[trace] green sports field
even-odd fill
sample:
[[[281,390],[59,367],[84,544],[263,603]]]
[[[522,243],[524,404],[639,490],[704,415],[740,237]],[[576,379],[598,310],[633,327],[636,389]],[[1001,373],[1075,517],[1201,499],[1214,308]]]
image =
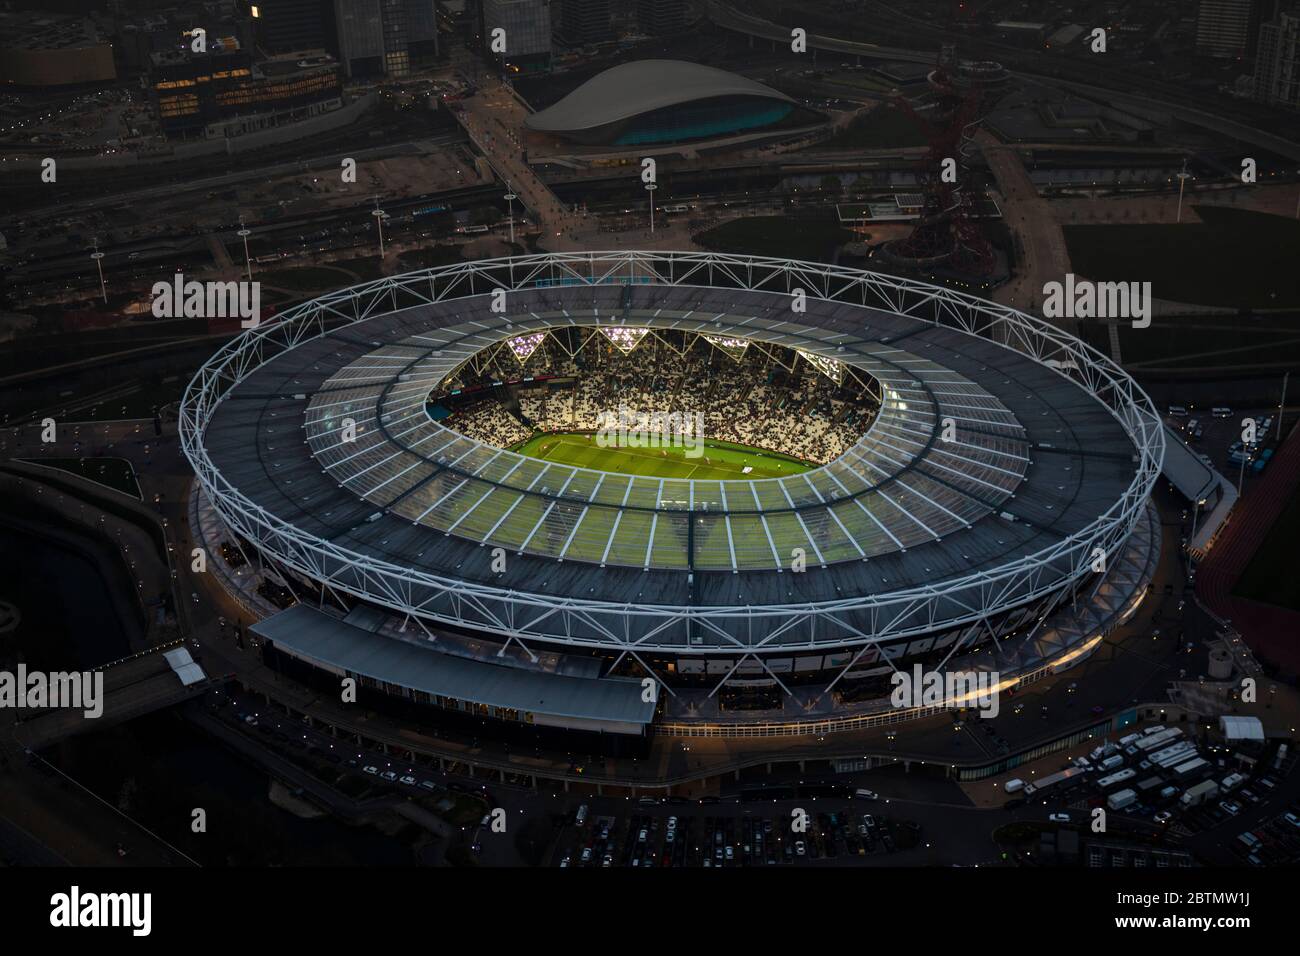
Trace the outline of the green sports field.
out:
[[[518,453],[543,460],[604,471],[663,478],[714,480],[772,478],[796,474],[810,470],[810,466],[791,458],[726,442],[706,441],[701,457],[688,458],[683,448],[604,448],[597,446],[595,435],[574,433],[549,433],[534,436],[514,448]],[[747,473],[742,470],[747,466],[753,469]]]

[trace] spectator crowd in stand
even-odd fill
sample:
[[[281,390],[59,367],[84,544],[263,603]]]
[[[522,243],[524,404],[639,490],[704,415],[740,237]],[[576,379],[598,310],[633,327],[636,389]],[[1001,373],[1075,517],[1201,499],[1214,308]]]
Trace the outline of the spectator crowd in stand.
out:
[[[503,349],[488,367],[479,369],[479,380],[465,375],[446,384],[455,389],[485,381],[507,382],[528,377],[548,379],[493,388],[490,396],[455,410],[443,424],[484,442],[503,448],[520,442],[536,432],[593,432],[621,408],[648,414],[676,412],[684,416],[703,413],[703,437],[763,449],[821,465],[840,456],[866,431],[878,406],[870,391],[847,369],[838,383],[791,350],[773,346],[724,351],[698,338],[680,352],[662,337],[651,335],[628,354],[593,337],[574,356],[548,342],[538,347],[523,364]]]

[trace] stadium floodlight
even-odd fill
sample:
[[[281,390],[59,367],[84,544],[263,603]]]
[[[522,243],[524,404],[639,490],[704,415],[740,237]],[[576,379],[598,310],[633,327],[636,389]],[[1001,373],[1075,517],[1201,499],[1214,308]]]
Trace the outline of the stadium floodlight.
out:
[[[523,365],[545,338],[547,333],[543,331],[519,336],[507,340],[507,344],[515,358]]]
[[[735,360],[740,361],[743,357],[750,343],[748,339],[733,337],[706,334],[702,336],[709,343]]]
[[[844,368],[843,363],[835,359],[812,352],[800,349],[795,351],[821,373],[837,384],[841,384],[844,376]]]
[[[621,326],[603,326],[600,330],[608,339],[615,346],[625,353],[629,353],[636,348],[646,335],[650,329],[644,328]]]

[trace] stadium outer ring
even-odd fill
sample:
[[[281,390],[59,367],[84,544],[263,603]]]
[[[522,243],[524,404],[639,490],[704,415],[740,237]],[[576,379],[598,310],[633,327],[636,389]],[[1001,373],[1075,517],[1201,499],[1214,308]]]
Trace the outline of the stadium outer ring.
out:
[[[1030,314],[936,285],[845,267],[796,260],[705,252],[619,250],[537,254],[453,264],[370,281],[303,302],[229,341],[200,368],[183,393],[178,424],[182,446],[202,491],[223,521],[273,560],[310,579],[404,615],[506,637],[526,638],[572,647],[717,656],[863,647],[970,624],[1070,587],[1092,572],[1098,547],[1112,559],[1140,519],[1161,469],[1165,446],[1161,420],[1151,400],[1121,368],[1088,344]],[[556,597],[499,588],[427,573],[351,551],[307,533],[249,500],[216,467],[203,444],[205,429],[222,398],[252,372],[281,353],[347,325],[408,308],[482,294],[493,288],[528,289],[541,283],[578,285],[617,284],[632,276],[651,283],[732,289],[787,295],[800,288],[811,298],[889,311],[939,324],[1008,347],[1080,386],[1105,406],[1134,444],[1138,464],[1129,486],[1103,514],[1076,533],[1002,566],[923,586],[825,601],[756,606],[678,606]],[[661,633],[680,620],[723,639],[703,645],[628,636],[623,622],[631,615],[658,620]],[[744,621],[756,617],[811,620],[809,636],[797,640],[745,639]],[[407,598],[415,586],[449,598],[456,615],[431,611]],[[869,611],[876,625],[870,633],[846,625],[835,615],[846,610]],[[549,632],[513,627],[524,610],[561,625]],[[914,621],[922,608],[922,624],[898,625],[905,619]]]

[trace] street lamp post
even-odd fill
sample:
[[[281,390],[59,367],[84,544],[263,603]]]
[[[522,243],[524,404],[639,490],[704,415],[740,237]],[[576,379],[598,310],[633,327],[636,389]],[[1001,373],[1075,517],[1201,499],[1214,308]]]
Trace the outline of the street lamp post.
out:
[[[92,260],[96,262],[99,280],[101,285],[101,294],[104,302],[107,303],[106,286],[102,266],[102,260],[105,254],[98,250],[97,236],[92,239],[94,250],[91,255]]]
[[[1176,175],[1180,182],[1178,206],[1176,222],[1181,223],[1181,211],[1185,182],[1189,177],[1186,166],[1186,161],[1184,158],[1182,170]]]
[[[655,230],[654,221],[654,210],[653,193],[657,186],[655,183],[646,183],[645,188],[649,195],[650,227],[650,231],[653,236]]]
[[[248,236],[252,233],[245,225],[242,215],[239,220],[240,226],[237,235],[242,238],[246,259],[246,265],[248,280],[252,282],[251,259],[248,242]]]
[[[509,228],[510,232],[510,241],[513,246],[515,239],[513,213],[513,202],[517,197],[515,193],[511,192],[507,192],[504,196],[508,203]]]
[[[385,254],[382,224],[384,218],[386,214],[379,206],[379,197],[375,195],[375,209],[370,214],[375,218],[378,230],[379,248],[381,261]]]

